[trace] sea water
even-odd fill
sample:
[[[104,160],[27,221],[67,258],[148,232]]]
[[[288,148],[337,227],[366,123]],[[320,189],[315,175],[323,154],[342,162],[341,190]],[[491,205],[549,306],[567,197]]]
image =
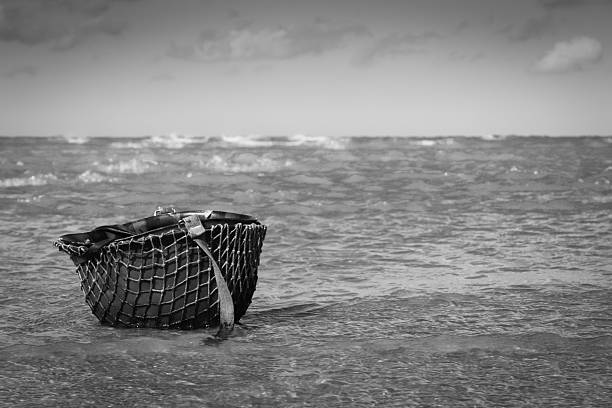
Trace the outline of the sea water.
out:
[[[200,138],[174,135],[138,138],[0,138],[0,406],[281,406],[285,407],[384,406],[611,406],[612,398],[612,138],[470,137],[421,138],[235,137]],[[214,339],[215,329],[184,331],[113,328],[99,324],[85,303],[72,262],[51,243],[61,235],[146,217],[159,205],[187,209],[215,209],[251,214],[268,226],[253,303],[228,340]]]

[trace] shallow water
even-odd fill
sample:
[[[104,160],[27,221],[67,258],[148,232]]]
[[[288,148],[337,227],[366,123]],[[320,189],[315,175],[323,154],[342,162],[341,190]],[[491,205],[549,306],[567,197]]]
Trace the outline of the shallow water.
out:
[[[170,136],[128,139],[0,138],[0,393],[0,403],[9,406],[484,406],[611,406],[612,395],[612,138],[504,138],[492,140],[462,137],[433,139],[288,137],[266,138],[195,138]],[[254,215],[268,226],[253,303],[229,340],[215,340],[215,330],[179,331],[117,329],[100,325],[85,304],[71,261],[51,245],[59,235],[144,217],[161,204],[186,209],[221,209]]]

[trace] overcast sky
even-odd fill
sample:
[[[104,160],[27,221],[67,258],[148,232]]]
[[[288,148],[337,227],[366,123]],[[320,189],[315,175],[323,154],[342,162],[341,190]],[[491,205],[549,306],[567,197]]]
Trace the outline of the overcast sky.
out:
[[[192,0],[0,0],[0,135],[136,136],[175,133],[204,136],[257,134],[268,135],[418,135],[546,134],[551,135],[612,134],[612,0],[272,0],[214,1]]]

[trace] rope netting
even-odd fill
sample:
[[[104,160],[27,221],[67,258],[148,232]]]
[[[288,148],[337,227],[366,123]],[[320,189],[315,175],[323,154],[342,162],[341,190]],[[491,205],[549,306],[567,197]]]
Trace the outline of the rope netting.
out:
[[[118,326],[172,328],[195,328],[219,325],[219,304],[217,287],[211,261],[182,228],[173,228],[114,241],[102,247],[99,253],[77,267],[86,301],[100,321]],[[209,247],[224,276],[234,304],[236,322],[246,312],[256,287],[259,258],[267,227],[259,224],[239,224],[217,224],[207,228],[201,237]],[[66,252],[78,254],[83,252],[81,248],[63,248],[60,242],[59,247]]]

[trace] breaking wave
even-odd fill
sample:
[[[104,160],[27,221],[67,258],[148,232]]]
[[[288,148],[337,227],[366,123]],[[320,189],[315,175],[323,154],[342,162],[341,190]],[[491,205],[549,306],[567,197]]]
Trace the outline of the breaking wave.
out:
[[[50,184],[65,184],[69,185],[77,183],[82,183],[87,184],[105,182],[114,182],[118,179],[107,176],[91,170],[87,170],[79,174],[76,178],[73,176],[67,176],[59,177],[52,173],[40,174],[24,177],[20,177],[0,179],[0,187],[4,188],[15,187],[19,187],[42,186]]]
[[[200,163],[202,167],[211,169],[222,172],[242,173],[245,172],[253,173],[266,172],[273,172],[292,165],[293,163],[289,160],[279,160],[265,156],[259,156],[249,153],[242,153],[227,157],[223,157],[219,155],[214,155],[210,160]]]
[[[228,144],[240,147],[268,147],[277,146],[296,147],[300,146],[315,147],[319,147],[332,150],[340,150],[345,149],[349,139],[344,137],[313,136],[298,134],[290,136],[263,136],[257,135],[235,136],[222,136],[221,140]]]
[[[49,182],[56,181],[57,177],[51,173],[44,174],[39,174],[30,176],[1,179],[0,182],[0,187],[10,187],[33,186],[40,186],[48,184]]]
[[[502,141],[507,139],[508,137],[507,135],[493,134],[486,134],[479,136],[474,136],[477,138],[486,141]]]
[[[118,161],[116,162],[111,158],[108,163],[93,162],[94,165],[97,170],[107,174],[143,174],[158,164],[155,160],[147,158],[133,158],[126,161]]]
[[[111,182],[115,182],[116,180],[115,178],[106,176],[91,170],[86,170],[78,176],[78,180],[83,183],[88,184],[92,183]]]
[[[181,149],[194,144],[199,144],[208,143],[222,147],[242,147],[249,148],[282,147],[317,147],[332,150],[344,150],[352,138],[346,137],[311,136],[298,134],[289,136],[234,135],[236,136],[229,136],[225,135],[217,137],[191,136],[172,133],[173,134],[127,140],[115,141],[110,144],[111,147],[117,149],[137,149],[152,148]]]
[[[206,142],[209,139],[205,137],[197,137],[188,135],[184,135],[176,133],[171,133],[167,135],[153,136],[136,140],[111,142],[111,147],[121,149],[138,149],[155,147],[159,147],[169,149],[181,149],[188,145]]]
[[[430,147],[444,145],[451,145],[455,144],[455,140],[452,138],[418,138],[409,142],[414,145],[426,147]]]
[[[65,141],[71,144],[84,144],[89,142],[90,141],[90,137],[82,135],[67,134],[61,136]]]

